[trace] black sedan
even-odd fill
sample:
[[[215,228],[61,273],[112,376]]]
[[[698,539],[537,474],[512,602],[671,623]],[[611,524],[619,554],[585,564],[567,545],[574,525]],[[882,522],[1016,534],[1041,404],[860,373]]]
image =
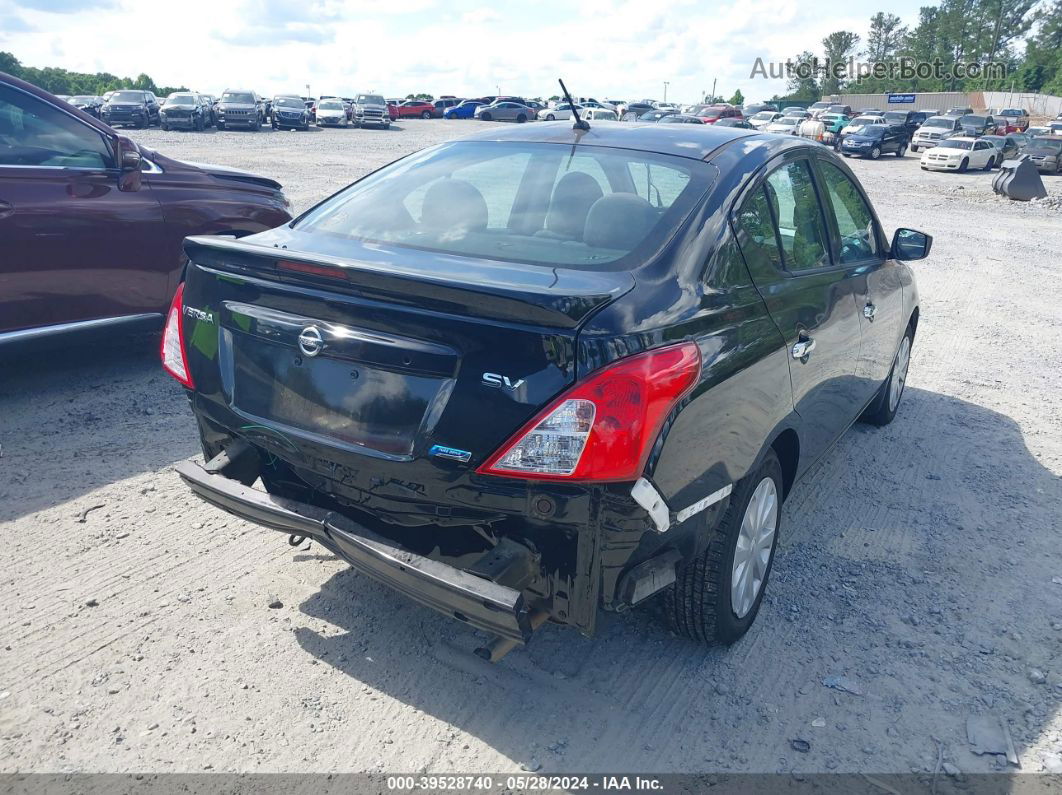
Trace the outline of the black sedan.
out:
[[[1004,160],[1012,158],[1018,155],[1023,145],[1011,135],[984,135],[983,139],[993,144],[996,148],[998,153],[995,159],[995,164],[1000,164]]]
[[[843,135],[840,150],[845,157],[854,156],[868,157],[875,160],[885,153],[892,153],[899,157],[904,157],[909,142],[909,138],[902,127],[894,127],[882,124],[869,124],[863,126],[859,131]]]
[[[544,123],[496,129],[409,155],[355,182],[289,224],[245,238],[189,237],[187,275],[172,304],[162,346],[164,366],[189,392],[207,464],[181,462],[176,470],[194,492],[219,508],[302,541],[305,537],[406,596],[494,636],[478,653],[494,661],[546,621],[593,633],[600,608],[624,610],[663,590],[662,610],[676,631],[699,641],[734,642],[748,630],[760,607],[781,529],[782,503],[855,420],[888,425],[899,411],[920,313],[914,274],[905,261],[927,256],[931,238],[902,228],[889,240],[856,176],[831,150],[798,138],[701,125]],[[860,444],[900,458],[899,435],[862,435]]]
[[[648,112],[647,112],[638,117],[638,121],[647,122],[659,122],[668,116],[679,115],[675,110],[653,110]]]

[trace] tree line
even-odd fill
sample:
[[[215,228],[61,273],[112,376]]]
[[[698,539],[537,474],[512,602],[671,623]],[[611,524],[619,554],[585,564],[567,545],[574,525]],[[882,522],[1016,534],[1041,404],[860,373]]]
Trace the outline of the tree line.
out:
[[[1062,0],[942,0],[938,5],[921,7],[917,21],[912,27],[892,12],[878,12],[871,17],[864,37],[853,31],[836,31],[823,38],[819,52],[804,50],[789,61],[788,88],[792,98],[816,99],[841,92],[858,93],[1009,90],[1062,95]],[[833,73],[810,69],[809,65],[846,62],[851,58],[861,63],[893,65],[891,73],[854,75]],[[1001,68],[964,75],[955,69],[955,64],[998,64]],[[939,68],[912,75],[916,64],[936,64]],[[909,67],[905,76],[901,67],[906,62]]]
[[[93,74],[69,71],[61,68],[51,67],[40,68],[25,66],[11,53],[0,51],[0,72],[5,72],[57,95],[101,95],[108,91],[122,89],[148,90],[163,98],[173,92],[189,90],[182,86],[159,86],[146,74],[142,73],[135,78],[121,77],[103,72]]]

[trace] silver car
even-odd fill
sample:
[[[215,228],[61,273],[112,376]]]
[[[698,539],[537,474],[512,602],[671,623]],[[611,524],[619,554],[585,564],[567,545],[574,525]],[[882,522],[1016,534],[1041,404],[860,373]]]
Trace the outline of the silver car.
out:
[[[514,121],[520,123],[536,118],[536,111],[529,107],[515,102],[504,101],[476,108],[474,112],[474,118],[485,121]]]

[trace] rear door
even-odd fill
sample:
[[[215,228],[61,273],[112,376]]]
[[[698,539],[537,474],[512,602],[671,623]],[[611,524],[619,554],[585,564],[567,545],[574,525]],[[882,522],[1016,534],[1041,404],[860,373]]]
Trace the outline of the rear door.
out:
[[[851,273],[861,329],[861,344],[858,375],[861,380],[861,394],[864,401],[868,400],[889,373],[903,323],[903,309],[901,275],[896,263],[888,259],[885,240],[864,193],[856,182],[837,165],[824,157],[815,159],[818,182],[829,227],[834,260]]]
[[[786,342],[795,409],[804,421],[802,444],[810,462],[816,460],[849,425],[861,405],[859,380],[860,326],[855,297],[863,277],[858,269],[833,264],[826,226],[807,157],[789,154],[743,195],[735,220],[740,246],[755,284]]]
[[[0,262],[0,331],[160,311],[168,288],[170,266],[162,262],[163,221],[161,210],[146,181],[139,191],[120,192],[112,147],[101,133],[61,109],[13,86],[0,85],[0,240],[4,243]]]

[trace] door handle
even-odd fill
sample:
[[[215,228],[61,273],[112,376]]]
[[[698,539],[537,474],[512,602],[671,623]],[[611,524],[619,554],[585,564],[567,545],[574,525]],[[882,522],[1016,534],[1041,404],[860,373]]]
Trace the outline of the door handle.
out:
[[[810,338],[799,339],[793,346],[791,352],[793,359],[803,359],[809,356],[816,346],[815,340]]]
[[[865,305],[863,312],[865,319],[873,320],[876,314],[876,307],[873,303],[869,303]]]

